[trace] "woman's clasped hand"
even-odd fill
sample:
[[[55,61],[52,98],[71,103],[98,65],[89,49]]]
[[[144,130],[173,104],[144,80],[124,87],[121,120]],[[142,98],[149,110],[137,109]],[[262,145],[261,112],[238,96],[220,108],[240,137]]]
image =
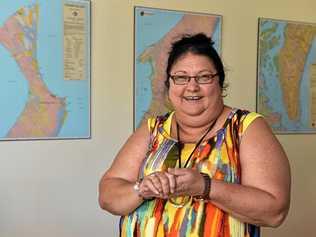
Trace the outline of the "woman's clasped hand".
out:
[[[203,194],[204,187],[204,183],[203,178],[200,172],[194,169],[188,168],[170,168],[166,171],[160,171],[154,172],[144,177],[139,183],[139,190],[137,190],[138,194],[144,199],[158,198],[167,199],[176,197],[181,196],[199,196]]]

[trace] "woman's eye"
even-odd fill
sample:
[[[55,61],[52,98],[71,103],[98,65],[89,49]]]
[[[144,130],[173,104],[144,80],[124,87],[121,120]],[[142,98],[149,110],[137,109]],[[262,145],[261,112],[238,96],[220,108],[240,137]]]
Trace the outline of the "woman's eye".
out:
[[[181,81],[187,81],[188,80],[188,76],[178,76],[177,75],[176,80]]]
[[[203,81],[208,81],[209,79],[209,75],[200,75],[202,76],[198,76],[198,80]]]

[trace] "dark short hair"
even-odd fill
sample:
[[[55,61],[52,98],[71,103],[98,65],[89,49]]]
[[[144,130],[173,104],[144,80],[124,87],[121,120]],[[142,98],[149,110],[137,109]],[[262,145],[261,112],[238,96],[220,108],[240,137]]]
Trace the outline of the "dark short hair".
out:
[[[188,53],[205,56],[209,58],[213,63],[217,71],[219,78],[219,83],[222,89],[224,89],[224,82],[225,76],[224,67],[221,59],[213,46],[214,44],[211,38],[202,33],[199,33],[194,35],[186,35],[182,38],[172,44],[171,50],[169,54],[167,65],[166,72],[167,77],[165,81],[165,86],[169,89],[170,84],[169,79],[170,72],[172,67],[177,60],[182,56]]]

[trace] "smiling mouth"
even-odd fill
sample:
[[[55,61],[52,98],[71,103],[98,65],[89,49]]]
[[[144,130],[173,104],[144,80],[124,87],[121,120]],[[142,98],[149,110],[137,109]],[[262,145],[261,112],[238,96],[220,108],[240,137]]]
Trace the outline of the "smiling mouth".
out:
[[[201,96],[184,96],[184,99],[188,101],[196,101],[201,99],[203,97]]]

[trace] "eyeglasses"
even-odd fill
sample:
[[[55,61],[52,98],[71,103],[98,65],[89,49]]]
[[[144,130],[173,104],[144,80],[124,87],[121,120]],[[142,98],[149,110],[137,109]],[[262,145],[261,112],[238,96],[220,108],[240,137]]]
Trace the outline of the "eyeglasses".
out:
[[[193,76],[185,75],[169,75],[169,79],[170,77],[173,81],[175,85],[185,85],[189,83],[192,77],[193,79],[194,77],[195,82],[199,84],[211,84],[214,80],[214,78],[219,74],[217,73],[213,74],[206,74]]]

